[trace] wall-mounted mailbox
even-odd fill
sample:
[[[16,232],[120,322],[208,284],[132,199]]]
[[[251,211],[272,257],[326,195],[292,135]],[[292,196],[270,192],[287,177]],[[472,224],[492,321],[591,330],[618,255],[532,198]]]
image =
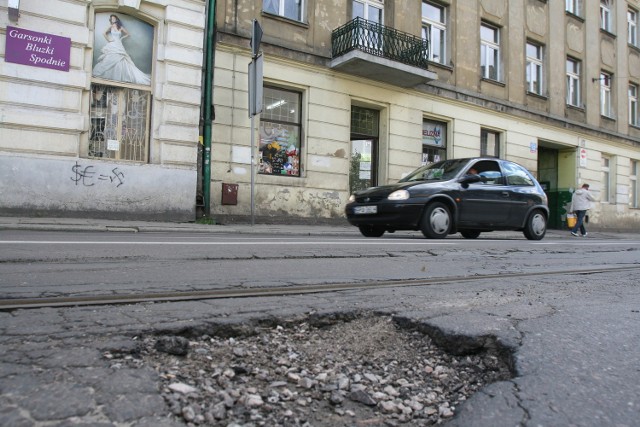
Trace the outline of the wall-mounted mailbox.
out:
[[[234,184],[222,183],[222,205],[237,205],[238,184]]]

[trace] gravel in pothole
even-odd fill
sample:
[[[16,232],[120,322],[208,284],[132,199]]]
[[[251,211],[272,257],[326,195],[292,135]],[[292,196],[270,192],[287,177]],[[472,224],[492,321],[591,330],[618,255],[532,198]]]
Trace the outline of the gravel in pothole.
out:
[[[218,426],[235,427],[266,426],[303,426],[326,427],[351,426],[424,426],[442,424],[453,417],[458,406],[486,384],[512,377],[507,364],[495,355],[488,353],[463,356],[452,356],[435,346],[429,337],[421,332],[402,329],[389,317],[365,317],[318,328],[305,323],[259,329],[256,335],[225,338],[206,336],[188,340],[182,337],[145,337],[141,344],[142,350],[137,358],[127,356],[127,365],[150,366],[157,371],[161,382],[160,391],[175,419],[191,426]]]

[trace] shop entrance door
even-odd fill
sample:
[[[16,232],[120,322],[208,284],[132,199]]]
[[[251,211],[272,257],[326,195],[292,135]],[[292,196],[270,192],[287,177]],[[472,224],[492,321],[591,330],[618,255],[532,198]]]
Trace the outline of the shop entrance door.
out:
[[[357,191],[376,185],[375,160],[375,155],[377,143],[375,139],[351,140],[350,174],[349,179],[350,195]]]
[[[349,170],[349,186],[350,194],[369,187],[377,185],[378,140],[379,132],[379,111],[352,105],[351,116],[351,140]]]

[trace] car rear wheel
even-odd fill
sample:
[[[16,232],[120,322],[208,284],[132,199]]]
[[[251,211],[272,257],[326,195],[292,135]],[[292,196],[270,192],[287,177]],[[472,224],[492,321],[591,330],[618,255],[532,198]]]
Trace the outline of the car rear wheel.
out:
[[[450,212],[447,206],[440,202],[435,202],[428,205],[421,222],[421,230],[424,236],[428,238],[439,239],[445,238],[449,233],[452,221]]]
[[[540,210],[536,210],[531,213],[527,219],[523,233],[526,238],[530,240],[541,240],[545,236],[547,228],[547,219],[544,213]]]
[[[476,230],[461,230],[460,233],[464,238],[469,239],[476,239],[481,233],[480,231]]]
[[[359,230],[363,236],[368,237],[380,237],[385,233],[385,229],[383,228],[372,226],[365,225],[361,225],[360,227],[359,225]]]

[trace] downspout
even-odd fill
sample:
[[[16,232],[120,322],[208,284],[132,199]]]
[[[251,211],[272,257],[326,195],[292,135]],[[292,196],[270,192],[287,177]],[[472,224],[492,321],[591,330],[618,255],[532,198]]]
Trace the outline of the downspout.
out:
[[[204,210],[204,214],[205,218],[210,218],[211,210],[210,198],[211,188],[211,154],[212,132],[213,109],[212,102],[212,89],[214,56],[215,46],[215,16],[216,0],[209,0],[207,7],[207,16],[205,44],[204,93],[204,113],[203,136],[203,163],[202,186]]]

